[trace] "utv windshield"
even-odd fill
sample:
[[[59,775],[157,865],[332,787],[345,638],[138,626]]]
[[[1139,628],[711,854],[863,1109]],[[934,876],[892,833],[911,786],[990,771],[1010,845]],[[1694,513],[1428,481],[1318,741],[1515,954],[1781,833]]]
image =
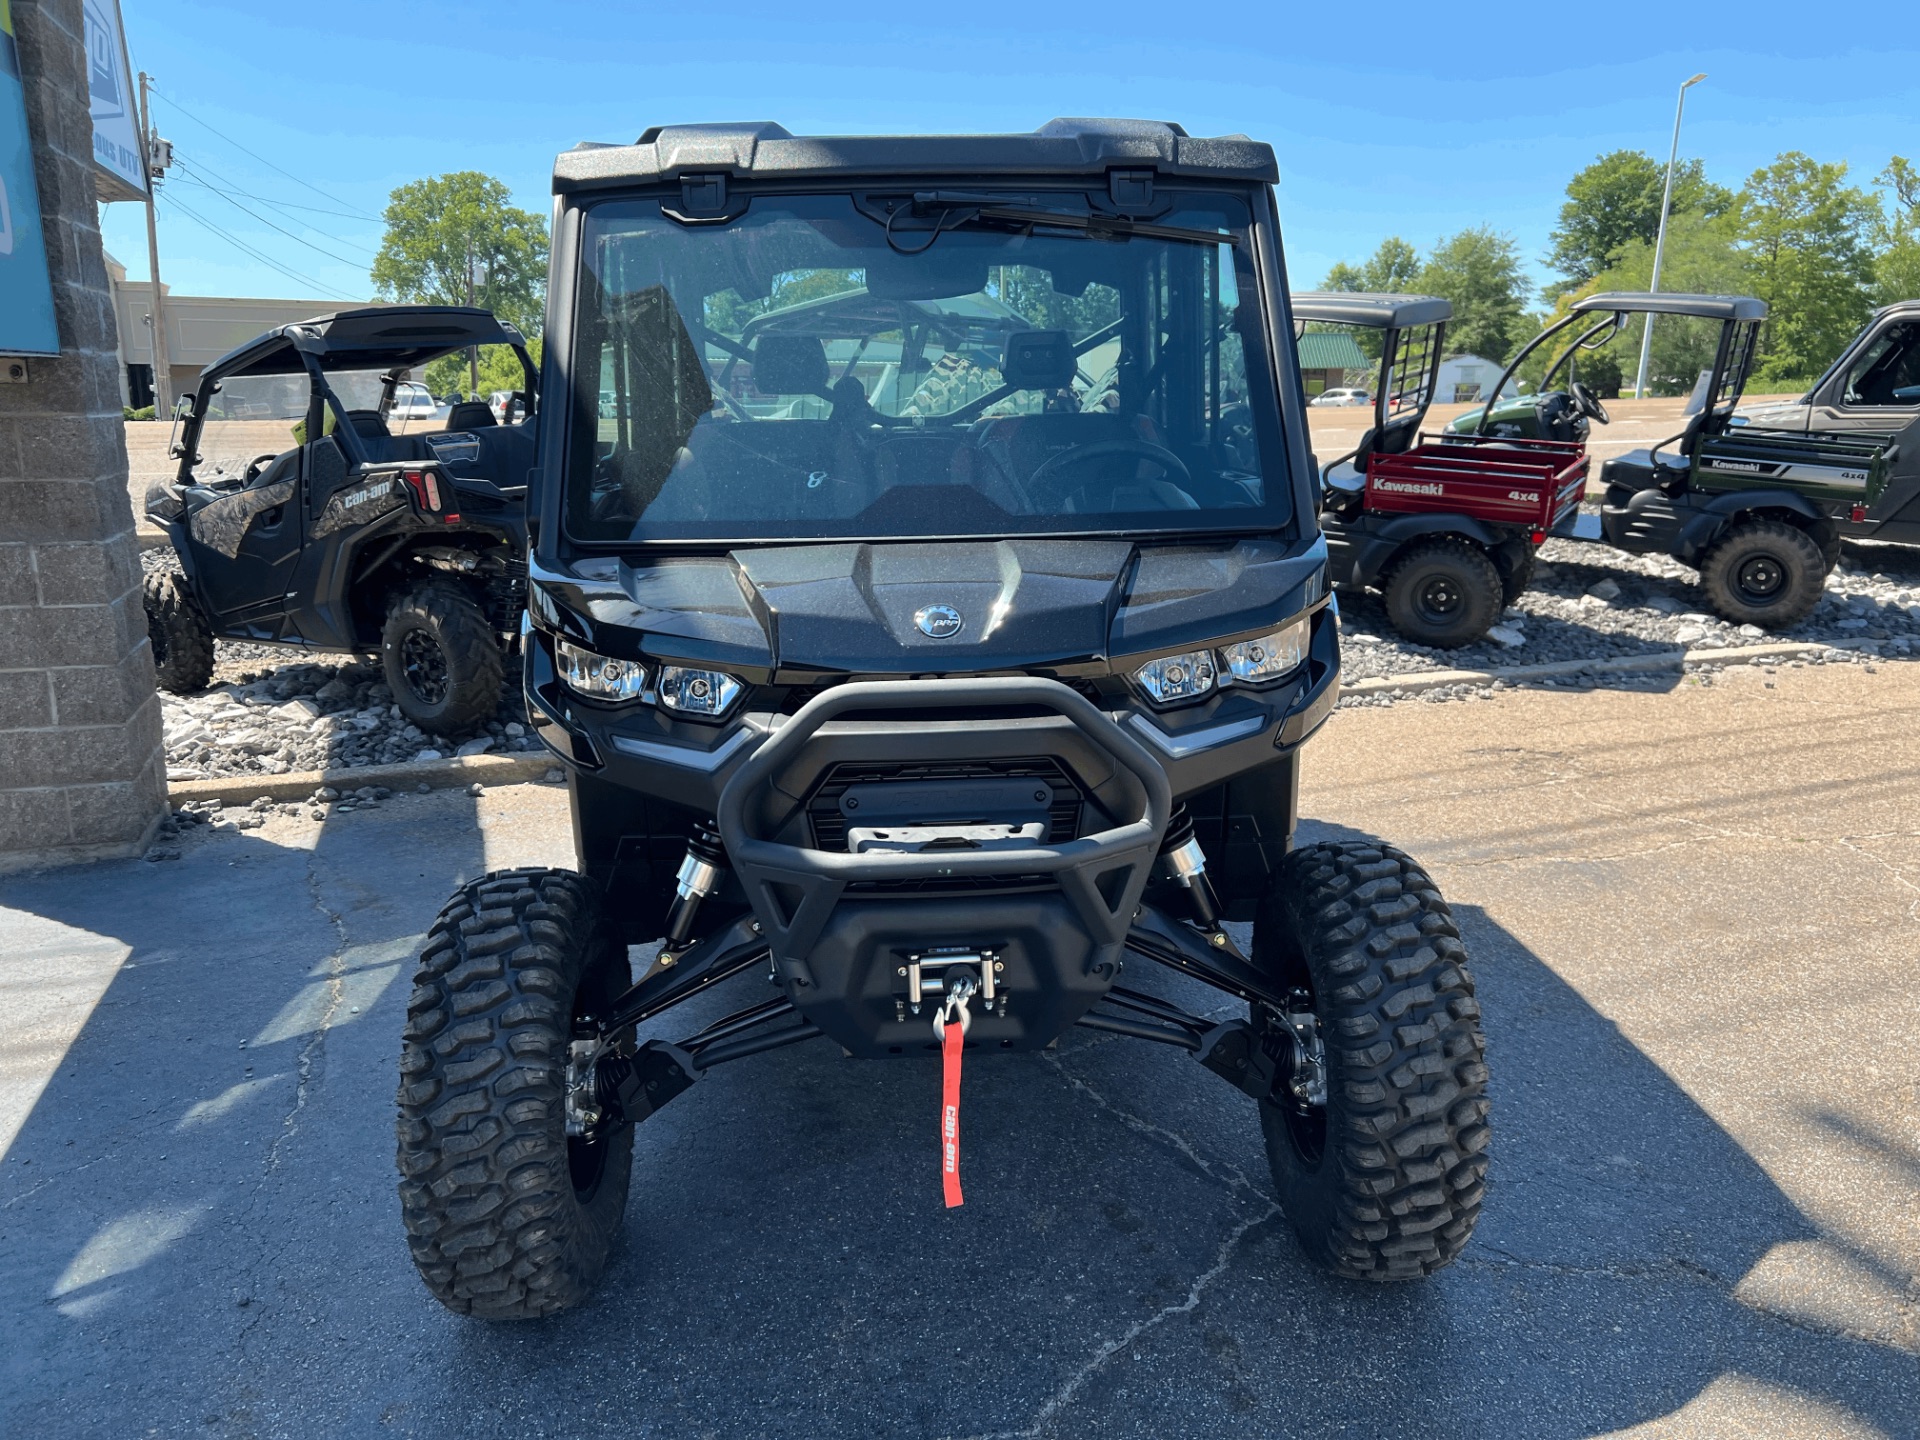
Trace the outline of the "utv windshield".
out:
[[[649,200],[602,203],[586,216],[576,326],[566,501],[568,532],[584,541],[712,541],[1276,529],[1289,523],[1289,490],[1243,202],[1233,197],[1188,195],[1154,222],[1155,235],[1088,230],[1086,196],[1022,196],[1020,205],[1078,213],[1081,229],[1003,223],[956,205],[888,233],[883,200],[826,196],[757,196],[742,216],[722,225],[682,225]]]

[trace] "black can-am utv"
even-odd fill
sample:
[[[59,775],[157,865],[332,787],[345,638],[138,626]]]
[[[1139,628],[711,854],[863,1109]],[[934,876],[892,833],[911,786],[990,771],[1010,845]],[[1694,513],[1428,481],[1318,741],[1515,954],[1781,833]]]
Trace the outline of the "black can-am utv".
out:
[[[181,399],[170,456],[179,461],[175,477],[148,492],[146,514],[167,532],[182,568],[148,576],[144,596],[160,685],[178,694],[203,689],[212,675],[215,637],[330,651],[380,653],[396,705],[422,729],[458,734],[493,714],[525,601],[526,479],[534,457],[534,427],[500,424],[484,402],[457,403],[431,421],[395,405],[396,391],[410,370],[469,346],[508,345],[518,354],[527,381],[523,409],[531,409],[537,376],[519,331],[484,310],[464,307],[406,306],[346,311],[274,329],[207,366],[194,393]]]
[[[1589,465],[1584,449],[1584,423],[1577,436],[1520,440],[1490,435],[1428,437],[1420,429],[1433,398],[1452,304],[1444,299],[1410,295],[1332,292],[1293,295],[1294,322],[1359,329],[1374,338],[1380,352],[1373,421],[1353,451],[1324,465],[1320,521],[1328,546],[1331,574],[1335,585],[1380,589],[1390,621],[1401,635],[1426,645],[1453,649],[1479,640],[1526,588],[1545,537],[1571,527],[1585,489]]]
[[[560,157],[525,663],[529,715],[569,772],[580,871],[508,870],[465,885],[430,930],[409,1007],[398,1098],[400,1191],[414,1258],[431,1291],[454,1310],[504,1318],[552,1313],[588,1293],[621,1222],[637,1125],[717,1065],[820,1036],[854,1056],[942,1056],[941,1167],[948,1204],[957,1203],[960,1056],[1049,1047],[1074,1024],[1183,1048],[1257,1101],[1277,1189],[1307,1251],[1340,1274],[1384,1280],[1427,1275],[1460,1253],[1481,1205],[1487,1105],[1478,1012],[1455,921],[1418,864],[1382,843],[1293,844],[1300,748],[1334,707],[1339,659],[1266,145],[1145,122],[1072,120],[1023,136],[799,139],[773,124],[651,129],[633,146],[585,147]],[[677,1042],[637,1039],[636,1026],[736,975],[746,1008]],[[1143,961],[1197,978],[1250,1007],[1219,1024],[1121,980]],[[628,943],[656,941],[659,958],[630,984]],[[1252,919],[1250,956],[1222,925]]]

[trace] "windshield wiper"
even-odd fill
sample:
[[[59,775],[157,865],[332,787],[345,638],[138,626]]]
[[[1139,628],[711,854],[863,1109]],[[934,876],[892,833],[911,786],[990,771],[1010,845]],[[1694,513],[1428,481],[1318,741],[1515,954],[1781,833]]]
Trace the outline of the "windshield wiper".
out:
[[[1206,245],[1233,244],[1233,235],[1223,231],[1209,231],[1136,220],[1127,217],[1007,203],[1004,197],[974,192],[934,190],[913,193],[912,208],[916,214],[939,211],[934,228],[923,245],[909,249],[897,244],[891,227],[899,212],[889,214],[886,227],[889,244],[900,253],[915,254],[931,247],[940,234],[963,225],[982,222],[1070,229],[1095,237],[1137,236]]]

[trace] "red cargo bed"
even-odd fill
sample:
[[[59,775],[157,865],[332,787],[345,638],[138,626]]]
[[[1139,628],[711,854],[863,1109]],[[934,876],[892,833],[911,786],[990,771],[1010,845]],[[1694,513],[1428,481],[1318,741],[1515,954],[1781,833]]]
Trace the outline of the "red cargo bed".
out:
[[[1577,442],[1456,437],[1441,442],[1423,433],[1415,447],[1404,453],[1369,457],[1363,507],[1379,513],[1458,513],[1490,523],[1526,527],[1537,541],[1579,507],[1591,465],[1583,445]]]

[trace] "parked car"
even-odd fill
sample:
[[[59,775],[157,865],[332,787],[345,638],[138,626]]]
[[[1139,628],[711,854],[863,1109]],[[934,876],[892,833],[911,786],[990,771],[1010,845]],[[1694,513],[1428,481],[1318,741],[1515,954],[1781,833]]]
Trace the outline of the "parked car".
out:
[[[1365,406],[1372,403],[1369,392],[1364,389],[1354,388],[1337,388],[1324,391],[1309,403],[1316,407],[1352,407]]]
[[[439,418],[443,409],[423,384],[403,381],[395,384],[392,402],[387,412],[389,421],[412,422],[426,422]]]

